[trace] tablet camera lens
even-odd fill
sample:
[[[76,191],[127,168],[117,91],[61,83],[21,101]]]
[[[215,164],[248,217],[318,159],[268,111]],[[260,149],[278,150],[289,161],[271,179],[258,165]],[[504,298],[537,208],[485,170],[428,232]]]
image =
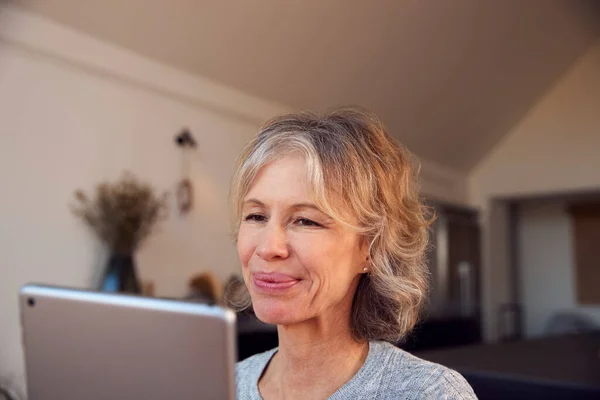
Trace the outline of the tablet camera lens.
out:
[[[30,307],[34,307],[35,305],[35,299],[30,297],[29,299],[28,297],[28,304]]]

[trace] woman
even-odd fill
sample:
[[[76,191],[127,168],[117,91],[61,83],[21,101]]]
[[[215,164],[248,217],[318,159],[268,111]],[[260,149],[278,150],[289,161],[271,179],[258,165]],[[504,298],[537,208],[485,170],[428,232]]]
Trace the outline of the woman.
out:
[[[375,116],[354,109],[341,109],[323,116],[302,113],[282,116],[269,121],[242,152],[232,183],[231,196],[238,251],[245,283],[241,292],[230,294],[230,303],[240,310],[252,306],[257,317],[264,322],[277,325],[279,348],[246,359],[237,365],[237,394],[239,399],[474,399],[474,393],[461,375],[447,368],[416,358],[393,345],[413,328],[426,295],[427,275],[424,254],[427,243],[428,218],[418,196],[415,168],[407,151],[390,138]]]

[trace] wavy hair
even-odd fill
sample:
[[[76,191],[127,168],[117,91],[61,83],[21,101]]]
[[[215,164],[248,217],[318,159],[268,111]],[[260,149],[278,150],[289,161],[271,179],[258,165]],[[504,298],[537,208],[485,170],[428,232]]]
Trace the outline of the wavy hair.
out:
[[[418,165],[406,148],[391,138],[378,118],[373,114],[354,108],[340,108],[323,115],[305,112],[283,115],[268,121],[248,144],[240,155],[231,185],[230,197],[233,231],[236,238],[241,218],[241,204],[261,168],[272,160],[291,154],[301,154],[305,159],[313,197],[317,207],[340,223],[356,230],[369,245],[369,273],[361,276],[353,301],[350,325],[356,340],[383,340],[396,343],[416,325],[422,305],[427,297],[428,275],[425,257],[428,242],[429,210],[420,200],[417,183]],[[237,285],[235,290],[230,290],[227,295],[228,304],[239,311],[252,305],[246,285]],[[356,218],[348,218],[349,213]]]

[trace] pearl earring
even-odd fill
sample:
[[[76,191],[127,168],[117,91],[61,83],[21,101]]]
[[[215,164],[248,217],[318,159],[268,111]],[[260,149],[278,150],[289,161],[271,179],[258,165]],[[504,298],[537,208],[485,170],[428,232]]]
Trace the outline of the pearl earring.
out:
[[[363,272],[367,272],[368,270],[367,266],[366,268],[365,266],[363,269]]]

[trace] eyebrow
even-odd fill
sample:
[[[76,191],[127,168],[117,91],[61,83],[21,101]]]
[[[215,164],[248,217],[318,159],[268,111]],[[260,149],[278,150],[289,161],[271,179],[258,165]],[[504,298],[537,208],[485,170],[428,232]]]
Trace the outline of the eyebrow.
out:
[[[316,210],[322,213],[323,213],[315,204],[311,203],[296,203],[291,206],[292,209],[298,209],[307,208]],[[245,205],[252,204],[256,205],[260,207],[265,207],[265,204],[259,200],[255,198],[249,198],[251,199],[244,200],[242,204]]]

